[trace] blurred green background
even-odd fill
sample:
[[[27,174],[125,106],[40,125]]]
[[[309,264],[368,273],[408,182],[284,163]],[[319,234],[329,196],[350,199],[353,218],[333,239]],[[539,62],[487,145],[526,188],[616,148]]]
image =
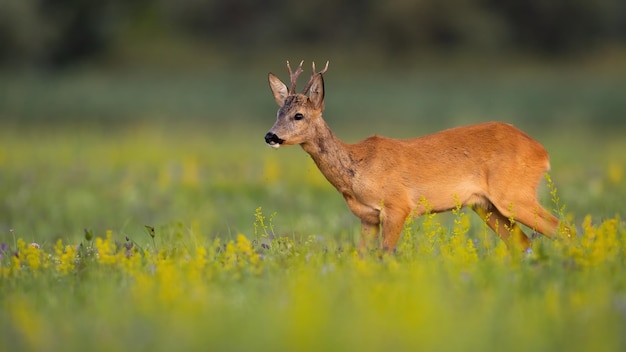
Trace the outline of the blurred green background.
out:
[[[591,54],[622,47],[626,38],[626,5],[618,0],[579,1],[563,0],[542,1],[538,0],[480,0],[362,1],[350,0],[298,3],[275,0],[261,2],[249,0],[220,1],[212,0],[140,0],[136,1],[110,0],[93,1],[61,0],[52,2],[37,0],[4,0],[0,17],[0,38],[3,42],[0,52],[0,60],[7,64],[32,65],[56,68],[96,61],[114,66],[132,63],[142,67],[159,63],[179,67],[193,62],[205,69],[214,68],[217,62],[232,62],[263,66],[286,54],[292,55],[306,53],[324,57],[340,55],[351,57],[359,67],[374,63],[413,62],[415,58],[436,57],[440,59],[456,61],[466,54],[487,58],[504,54],[551,57],[558,60],[570,55]]]
[[[4,242],[15,233],[24,238],[79,237],[84,228],[136,233],[146,224],[173,228],[199,225],[208,236],[252,232],[253,212],[260,205],[267,213],[278,212],[277,223],[283,233],[325,233],[351,236],[358,226],[338,195],[323,179],[299,147],[274,151],[264,148],[263,136],[274,121],[276,108],[266,83],[269,70],[286,78],[285,60],[331,61],[326,77],[326,120],[338,136],[351,143],[374,133],[396,137],[411,137],[459,125],[494,120],[510,122],[529,132],[546,146],[552,157],[552,173],[563,202],[576,218],[588,213],[600,218],[621,213],[626,193],[623,178],[626,156],[626,3],[619,0],[579,1],[553,0],[477,0],[367,1],[341,0],[300,3],[283,1],[123,0],[77,1],[5,0],[0,8],[0,234]]]

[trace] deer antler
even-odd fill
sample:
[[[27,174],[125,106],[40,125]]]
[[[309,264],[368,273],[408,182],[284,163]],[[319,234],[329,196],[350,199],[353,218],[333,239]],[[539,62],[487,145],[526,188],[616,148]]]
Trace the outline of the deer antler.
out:
[[[310,89],[313,82],[313,79],[316,74],[325,74],[327,70],[329,65],[329,61],[327,61],[325,67],[321,71],[317,72],[316,71],[315,64],[316,63],[312,62],[312,74],[308,82],[305,86],[302,92],[302,94],[306,94],[309,90]]]
[[[303,71],[302,67],[304,60],[302,60],[299,65],[295,72],[292,72],[289,61],[287,61],[287,67],[289,71],[290,76],[291,84],[289,91],[289,94],[295,94],[295,90],[298,77]]]

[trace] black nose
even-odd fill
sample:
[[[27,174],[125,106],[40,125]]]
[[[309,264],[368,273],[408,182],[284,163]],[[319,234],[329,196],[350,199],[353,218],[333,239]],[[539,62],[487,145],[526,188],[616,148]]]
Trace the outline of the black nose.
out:
[[[271,145],[276,144],[281,144],[285,141],[283,139],[279,138],[276,134],[269,132],[265,135],[265,139],[266,143]]]

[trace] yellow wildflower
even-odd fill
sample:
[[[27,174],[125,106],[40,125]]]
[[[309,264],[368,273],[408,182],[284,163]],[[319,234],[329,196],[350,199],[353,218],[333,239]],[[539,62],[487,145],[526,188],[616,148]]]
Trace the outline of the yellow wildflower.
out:
[[[99,263],[104,264],[108,264],[112,265],[116,263],[116,246],[112,238],[112,231],[107,229],[106,234],[106,239],[104,239],[97,237],[95,241],[95,248],[97,252],[97,258]]]
[[[225,251],[223,253],[223,264],[225,271],[233,270],[236,266],[237,259],[236,248],[233,241],[231,239],[226,245]]]
[[[11,270],[15,273],[19,272],[21,269],[21,262],[18,256],[13,255],[11,258]]]
[[[237,249],[239,253],[245,256],[250,263],[250,264],[255,265],[259,262],[260,258],[258,254],[253,250],[251,243],[242,233],[237,236]]]
[[[35,243],[28,245],[22,239],[18,239],[17,243],[18,251],[18,255],[20,258],[20,263],[26,264],[32,270],[38,270],[42,265],[42,252],[37,244]]]
[[[206,260],[207,253],[206,249],[202,246],[198,246],[197,248],[196,246],[196,253],[195,264],[196,264],[198,268],[203,268],[207,263],[207,258]]]
[[[141,254],[133,247],[117,254],[118,261],[120,261],[125,272],[131,274],[135,274],[143,267],[143,263]]]
[[[55,245],[56,260],[57,258],[56,268],[59,273],[63,274],[67,274],[73,271],[75,267],[76,253],[75,247],[69,245],[63,246],[62,240],[60,238]]]

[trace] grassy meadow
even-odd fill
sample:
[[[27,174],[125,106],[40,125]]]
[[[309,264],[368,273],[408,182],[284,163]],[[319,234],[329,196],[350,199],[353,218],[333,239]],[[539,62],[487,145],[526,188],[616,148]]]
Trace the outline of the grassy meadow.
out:
[[[407,222],[395,255],[358,254],[359,222],[300,147],[271,149],[264,146],[263,136],[274,122],[276,109],[266,82],[267,67],[257,71],[167,75],[89,72],[71,72],[64,74],[0,73],[0,349],[5,351],[226,350],[396,350],[623,351],[626,347],[626,226],[623,219],[626,202],[626,73],[582,70],[507,70],[502,73],[432,71],[345,73],[331,65],[326,81],[326,121],[344,141],[356,141],[373,133],[398,137],[415,136],[458,125],[494,120],[514,123],[544,144],[551,156],[550,180],[539,189],[542,203],[577,229],[577,236],[553,241],[537,237],[531,255],[512,253],[470,210],[458,209],[448,214],[429,215]],[[285,78],[283,66],[268,68]]]

